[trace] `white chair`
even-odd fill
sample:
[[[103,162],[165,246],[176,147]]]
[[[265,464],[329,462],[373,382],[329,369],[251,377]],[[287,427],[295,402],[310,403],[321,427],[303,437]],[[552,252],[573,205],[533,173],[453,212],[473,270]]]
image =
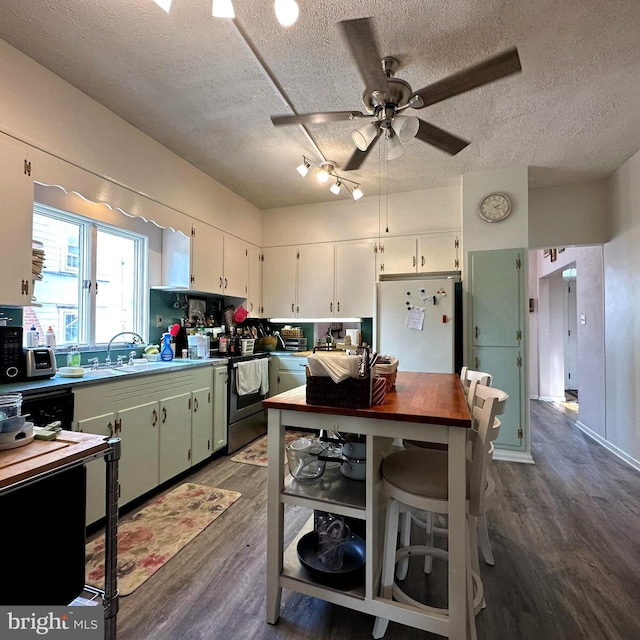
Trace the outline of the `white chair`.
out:
[[[460,374],[460,378],[462,386],[469,403],[469,391],[472,380],[478,380],[479,384],[491,386],[492,382],[492,375],[489,373],[478,371],[468,369],[466,366],[462,366]]]
[[[400,527],[400,533],[403,546],[408,546],[410,542],[410,529],[412,520],[425,527],[428,540],[433,544],[433,535],[434,531],[432,514],[427,513],[423,519],[408,511],[403,516]],[[470,392],[472,381],[476,380],[479,385],[491,386],[492,380],[492,375],[486,372],[471,370],[463,366],[460,373],[460,379],[470,410],[472,405],[473,398]],[[477,539],[485,562],[491,566],[495,565],[495,560],[490,543],[487,523],[486,512],[477,518]],[[442,445],[406,440],[403,444],[408,449],[419,447],[446,450],[446,445]],[[408,563],[404,562],[399,563],[396,575],[400,579],[405,579]],[[429,574],[431,567],[431,556],[426,556],[425,561],[425,572]],[[444,531],[436,528],[434,533],[441,533]],[[496,418],[498,430],[500,425],[500,421]]]
[[[416,448],[392,453],[384,459],[381,469],[382,477],[382,488],[388,497],[380,594],[382,598],[390,599],[447,615],[447,610],[434,608],[416,601],[403,592],[393,578],[396,562],[410,556],[433,556],[448,558],[447,552],[436,548],[431,544],[396,548],[397,536],[400,515],[413,509],[446,515],[448,511],[448,452],[437,450]],[[472,383],[474,401],[471,411],[478,430],[470,430],[471,456],[467,463],[467,536],[469,552],[467,570],[472,578],[467,580],[467,609],[475,614],[485,603],[479,572],[475,519],[484,512],[487,498],[494,494],[495,484],[488,495],[487,469],[492,457],[492,441],[498,434],[499,426],[496,422],[496,416],[503,413],[508,395],[500,390],[481,385],[475,379]],[[388,622],[385,618],[376,618],[373,633],[374,638],[383,638]],[[475,621],[470,614],[471,635],[475,638]]]

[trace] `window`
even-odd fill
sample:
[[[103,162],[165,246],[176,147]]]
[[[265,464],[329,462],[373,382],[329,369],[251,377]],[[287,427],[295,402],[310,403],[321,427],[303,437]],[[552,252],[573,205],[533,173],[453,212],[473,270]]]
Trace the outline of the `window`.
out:
[[[147,328],[147,237],[126,230],[36,203],[33,218],[33,239],[42,242],[45,254],[43,279],[35,284],[36,306],[25,309],[25,324],[35,324],[42,338],[50,325],[55,332],[58,346],[78,345],[91,347],[106,344],[111,337],[122,331],[134,331],[144,336]]]

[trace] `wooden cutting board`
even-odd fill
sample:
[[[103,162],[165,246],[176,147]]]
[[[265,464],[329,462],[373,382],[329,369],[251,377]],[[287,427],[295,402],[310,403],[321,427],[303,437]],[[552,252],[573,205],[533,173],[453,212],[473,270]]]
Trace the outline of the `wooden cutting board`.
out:
[[[6,450],[0,450],[0,489],[33,477],[56,469],[70,463],[90,457],[101,452],[107,452],[110,446],[105,436],[68,431],[61,431],[56,440],[48,441],[35,439],[25,446]]]

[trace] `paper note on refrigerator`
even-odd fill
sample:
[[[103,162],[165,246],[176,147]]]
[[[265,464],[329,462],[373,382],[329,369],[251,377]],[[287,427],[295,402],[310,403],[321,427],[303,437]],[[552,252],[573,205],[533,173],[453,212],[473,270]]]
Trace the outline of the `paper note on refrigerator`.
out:
[[[425,312],[425,308],[411,307],[408,311],[406,326],[410,329],[422,331],[424,322]]]

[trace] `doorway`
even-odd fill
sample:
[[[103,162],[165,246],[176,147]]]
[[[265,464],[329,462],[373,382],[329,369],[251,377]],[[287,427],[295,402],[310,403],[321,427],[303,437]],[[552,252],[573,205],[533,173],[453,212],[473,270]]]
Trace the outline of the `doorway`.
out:
[[[574,264],[563,270],[562,274],[564,294],[563,306],[564,312],[563,316],[564,334],[564,380],[565,402],[561,405],[569,412],[572,417],[577,418],[579,391],[578,346],[578,325],[576,295],[577,289],[577,270]]]

